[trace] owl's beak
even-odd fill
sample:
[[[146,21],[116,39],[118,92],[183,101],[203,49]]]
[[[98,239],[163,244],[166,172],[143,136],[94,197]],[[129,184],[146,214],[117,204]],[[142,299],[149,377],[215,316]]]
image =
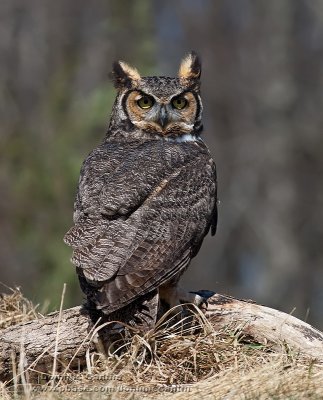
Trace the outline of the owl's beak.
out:
[[[165,106],[162,106],[160,110],[158,121],[161,127],[163,128],[167,125],[168,121],[168,114],[166,109]]]

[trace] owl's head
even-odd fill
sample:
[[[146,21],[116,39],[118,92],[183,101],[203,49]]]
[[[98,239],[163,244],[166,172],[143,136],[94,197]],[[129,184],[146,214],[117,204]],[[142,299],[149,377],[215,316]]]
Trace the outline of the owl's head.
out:
[[[202,127],[201,121],[202,105],[200,94],[200,86],[201,64],[197,55],[192,51],[181,62],[177,77],[141,77],[137,70],[122,61],[115,62],[113,66],[112,77],[116,88],[118,92],[111,121],[115,129],[117,124],[127,125],[137,131],[150,135],[156,135],[166,137],[178,137],[190,135],[195,136],[201,131]]]

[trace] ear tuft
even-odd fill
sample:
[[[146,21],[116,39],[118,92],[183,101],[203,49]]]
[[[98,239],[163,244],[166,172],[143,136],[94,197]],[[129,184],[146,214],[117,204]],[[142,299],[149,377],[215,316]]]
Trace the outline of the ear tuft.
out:
[[[118,61],[113,63],[113,67],[111,75],[111,77],[115,87],[118,89],[120,89],[124,87],[131,88],[135,82],[141,79],[139,72],[134,68],[122,61]]]
[[[201,63],[199,58],[197,54],[193,51],[187,55],[182,61],[179,70],[178,74],[179,78],[186,79],[190,80],[199,79],[201,74]]]

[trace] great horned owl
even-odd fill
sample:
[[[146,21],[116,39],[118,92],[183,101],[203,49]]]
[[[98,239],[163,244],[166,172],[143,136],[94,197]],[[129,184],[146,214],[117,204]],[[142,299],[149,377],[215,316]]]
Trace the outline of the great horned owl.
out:
[[[91,152],[84,162],[81,169],[78,190],[74,207],[74,225],[65,236],[64,241],[73,248],[72,262],[76,267],[82,289],[88,298],[88,302],[105,315],[110,315],[135,303],[143,304],[149,298],[156,296],[171,307],[183,301],[196,301],[193,295],[184,293],[178,286],[178,280],[200,248],[203,239],[210,229],[215,234],[217,221],[216,176],[215,164],[200,135],[202,131],[202,104],[200,94],[201,63],[193,51],[182,60],[177,77],[141,77],[137,70],[121,61],[114,63],[112,77],[118,93],[113,108],[109,128],[103,143]]]

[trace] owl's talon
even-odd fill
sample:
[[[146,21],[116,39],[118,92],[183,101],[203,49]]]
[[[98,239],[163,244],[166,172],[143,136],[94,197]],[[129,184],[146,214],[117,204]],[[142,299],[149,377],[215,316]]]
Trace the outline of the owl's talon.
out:
[[[201,291],[191,292],[189,293],[196,296],[195,297],[196,299],[194,303],[197,307],[199,307],[201,311],[205,314],[207,310],[208,306],[208,299],[214,295],[216,293],[215,292],[207,290],[199,290]]]
[[[208,303],[206,298],[201,296],[197,294],[195,294],[195,297],[193,302],[192,303],[197,307],[204,313],[207,311]]]
[[[207,298],[202,296],[197,293],[193,292],[187,292],[180,288],[176,286],[169,286],[160,288],[160,295],[161,299],[165,301],[171,308],[186,303],[192,303],[197,307],[204,313],[206,312],[208,303],[207,302]]]

